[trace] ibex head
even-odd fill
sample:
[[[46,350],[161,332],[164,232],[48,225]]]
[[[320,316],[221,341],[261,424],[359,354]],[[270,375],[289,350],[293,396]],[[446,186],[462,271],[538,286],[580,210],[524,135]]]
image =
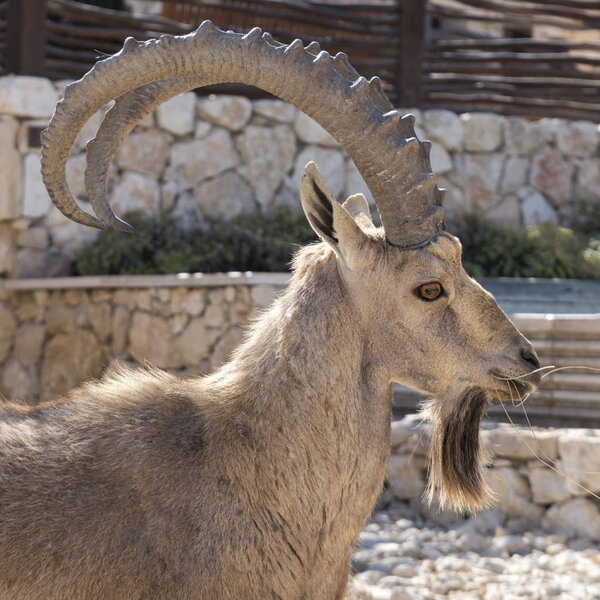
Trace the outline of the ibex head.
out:
[[[364,333],[364,360],[375,365],[385,387],[397,381],[437,396],[427,409],[436,431],[432,451],[433,485],[439,487],[443,500],[461,508],[476,508],[487,503],[487,490],[480,473],[478,430],[486,402],[493,396],[521,396],[533,389],[540,379],[533,372],[539,365],[530,343],[518,332],[493,298],[462,270],[460,242],[444,230],[442,203],[443,193],[436,185],[429,161],[429,143],[419,141],[414,132],[414,118],[395,111],[375,78],[367,81],[351,67],[344,53],[332,57],[313,42],[305,48],[299,39],[284,46],[256,28],[245,35],[220,31],[207,21],[193,34],[139,43],[130,38],[119,53],[100,62],[79,81],[68,87],[43,138],[43,177],[53,201],[64,214],[78,222],[97,227],[129,228],[111,209],[105,197],[105,176],[122,140],[144,116],[166,100],[186,90],[212,84],[234,81],[256,86],[292,103],[316,120],[342,144],[362,174],[376,202],[383,228],[374,227],[365,198],[353,195],[342,207],[330,194],[313,163],[308,164],[301,191],[302,205],[313,228],[325,243],[319,254],[337,262],[340,276],[360,322],[355,325]],[[65,177],[65,160],[78,132],[92,114],[113,98],[117,99],[88,148],[87,187],[97,218],[83,212],[69,193]]]

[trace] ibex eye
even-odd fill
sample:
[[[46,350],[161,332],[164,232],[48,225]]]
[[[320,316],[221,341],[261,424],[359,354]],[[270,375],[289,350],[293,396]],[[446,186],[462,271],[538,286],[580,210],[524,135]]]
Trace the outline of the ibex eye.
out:
[[[432,301],[438,298],[442,295],[444,290],[439,282],[431,282],[422,285],[416,288],[415,292],[419,298],[428,301]]]

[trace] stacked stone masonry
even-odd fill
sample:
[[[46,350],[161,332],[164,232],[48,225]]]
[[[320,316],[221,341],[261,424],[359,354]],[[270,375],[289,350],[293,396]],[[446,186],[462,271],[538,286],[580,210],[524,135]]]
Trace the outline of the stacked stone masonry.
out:
[[[369,192],[352,162],[335,141],[320,126],[293,107],[278,100],[250,100],[238,96],[199,97],[190,92],[174,98],[142,121],[120,149],[109,175],[108,188],[112,204],[119,213],[135,209],[150,212],[164,211],[189,224],[200,223],[211,217],[229,217],[246,212],[259,211],[266,214],[281,203],[299,208],[298,188],[306,161],[316,161],[329,187],[340,200],[355,192]],[[596,123],[550,119],[535,121],[480,113],[459,115],[446,110],[406,110],[416,115],[417,135],[433,142],[431,160],[441,186],[448,188],[446,210],[451,217],[473,212],[507,223],[532,224],[547,221],[569,224],[580,200],[600,200],[600,134]],[[32,77],[7,76],[0,79],[0,275],[18,278],[69,274],[73,257],[83,243],[93,240],[97,232],[69,221],[53,208],[40,177],[39,130],[46,125],[67,83]],[[84,185],[85,144],[94,134],[105,110],[94,115],[79,135],[67,163],[67,177],[72,190],[85,210],[90,210]]]

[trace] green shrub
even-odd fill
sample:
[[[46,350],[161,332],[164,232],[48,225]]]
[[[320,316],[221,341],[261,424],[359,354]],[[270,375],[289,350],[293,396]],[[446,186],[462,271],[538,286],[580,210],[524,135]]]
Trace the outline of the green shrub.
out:
[[[187,230],[178,225],[172,217],[164,215],[146,216],[139,213],[131,213],[125,216],[135,229],[132,233],[122,233],[111,230],[101,232],[95,242],[83,248],[76,260],[76,271],[82,275],[113,274],[146,274],[157,273],[247,271],[288,271],[292,252],[298,247],[316,239],[303,214],[293,212],[290,208],[282,206],[274,209],[272,217],[267,219],[256,214],[240,215],[227,222],[214,220],[205,228]]]

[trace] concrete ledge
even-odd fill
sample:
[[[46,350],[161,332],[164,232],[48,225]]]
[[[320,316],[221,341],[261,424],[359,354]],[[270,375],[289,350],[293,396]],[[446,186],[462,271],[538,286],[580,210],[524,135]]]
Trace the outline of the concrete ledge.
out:
[[[286,285],[291,277],[291,273],[274,273],[252,272],[207,273],[183,273],[172,275],[113,275],[51,278],[15,279],[0,280],[0,290],[44,290],[67,289],[99,289],[177,287],[193,288],[198,287],[219,287],[233,285],[244,285],[248,286],[267,285],[282,286]]]

